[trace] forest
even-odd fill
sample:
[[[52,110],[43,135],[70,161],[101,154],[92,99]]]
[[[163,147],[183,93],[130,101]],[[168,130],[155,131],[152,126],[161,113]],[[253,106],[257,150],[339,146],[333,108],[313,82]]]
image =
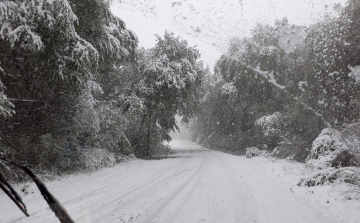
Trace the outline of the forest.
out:
[[[291,159],[321,169],[329,167],[340,167],[359,166],[360,156],[360,125],[359,121],[360,109],[360,75],[359,56],[360,2],[350,0],[342,11],[339,17],[326,17],[321,21],[308,27],[290,24],[286,18],[276,21],[273,26],[260,24],[253,29],[250,37],[232,39],[227,53],[221,56],[215,65],[214,74],[206,77],[203,82],[198,116],[189,123],[192,133],[193,140],[215,149],[237,154],[245,154],[247,150],[267,153],[274,157]]]
[[[247,38],[233,38],[226,53],[219,58],[213,71],[203,64],[199,50],[180,37],[169,32],[157,37],[157,43],[150,49],[139,48],[136,34],[126,28],[126,24],[112,14],[109,8],[111,1],[103,0],[12,0],[0,1],[0,155],[29,166],[40,174],[61,174],[112,166],[133,156],[144,159],[156,159],[173,152],[164,142],[171,140],[169,133],[178,129],[175,116],[179,115],[192,131],[192,140],[209,148],[243,156],[248,152],[303,162],[315,169],[336,171],[340,168],[348,168],[360,165],[360,22],[360,1],[349,0],[338,17],[326,17],[321,21],[307,27],[290,24],[286,18],[275,21],[273,25],[258,24]],[[21,180],[22,175],[14,174],[5,163],[0,162],[0,171],[13,180]],[[360,174],[354,179],[355,169],[349,168],[353,183],[360,183]],[[307,185],[323,183],[312,179],[302,182]]]

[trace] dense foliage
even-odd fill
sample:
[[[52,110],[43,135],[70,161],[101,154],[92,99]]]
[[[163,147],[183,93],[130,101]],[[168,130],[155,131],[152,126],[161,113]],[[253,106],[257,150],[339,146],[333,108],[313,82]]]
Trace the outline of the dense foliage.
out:
[[[194,115],[193,108],[197,99],[197,88],[201,83],[203,68],[199,60],[200,55],[197,49],[188,46],[187,42],[167,32],[163,38],[158,36],[158,43],[151,49],[137,49],[138,41],[136,35],[125,27],[125,23],[110,12],[109,1],[101,0],[35,0],[30,0],[0,1],[0,152],[3,156],[29,164],[40,170],[61,169],[59,170],[96,169],[103,166],[113,165],[133,153],[140,157],[146,157],[170,150],[161,143],[165,140],[170,140],[169,131],[177,128],[175,120],[176,113],[183,115],[185,121]]]
[[[194,117],[194,113],[198,96],[198,87],[200,86],[204,70],[201,62],[197,62],[200,55],[197,49],[188,46],[187,42],[166,32],[164,38],[158,37],[158,41],[155,47],[140,53],[139,58],[139,68],[140,81],[135,86],[137,95],[144,100],[144,112],[139,130],[135,133],[131,139],[132,144],[139,148],[136,152],[146,156],[149,156],[159,143],[164,140],[170,141],[169,131],[178,129],[175,119],[176,114],[182,115],[185,121],[191,117]],[[147,123],[146,128],[142,128],[145,124],[145,118]],[[147,148],[143,151],[145,143]],[[146,131],[146,138],[143,132]]]
[[[285,19],[281,21],[276,21],[274,26],[264,25],[258,25],[253,29],[250,37],[240,39],[236,38],[231,41],[228,52],[219,59],[215,67],[215,77],[202,87],[202,95],[200,116],[192,122],[192,128],[194,140],[214,148],[235,153],[245,154],[245,148],[254,147],[272,152],[277,157],[289,157],[303,162],[309,153],[313,141],[325,126],[340,129],[346,124],[357,123],[360,117],[359,45],[358,30],[360,14],[360,5],[358,1],[349,1],[343,11],[337,18],[328,17],[314,25],[307,27],[292,25]]]

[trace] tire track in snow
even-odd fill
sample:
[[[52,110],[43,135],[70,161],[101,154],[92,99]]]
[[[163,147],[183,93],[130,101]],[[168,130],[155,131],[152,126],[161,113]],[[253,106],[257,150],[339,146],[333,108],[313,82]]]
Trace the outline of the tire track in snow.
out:
[[[199,173],[199,176],[193,181],[193,185],[189,188],[187,188],[188,192],[187,191],[186,195],[181,198],[182,200],[177,205],[176,203],[176,207],[169,217],[166,221],[167,222],[175,222],[175,221],[180,213],[183,209],[186,204],[194,193],[197,186],[198,188],[199,184],[205,173],[208,168],[209,162],[207,156],[206,159],[206,165],[203,169],[201,173]],[[208,155],[207,153],[206,155]]]
[[[77,215],[80,213],[79,209],[84,208],[84,205],[79,205],[76,207],[71,207],[71,204],[76,204],[79,200],[84,199],[88,199],[89,201],[85,202],[89,205],[85,205],[88,207],[94,204],[98,200],[102,200],[103,193],[105,189],[112,188],[119,185],[122,185],[128,181],[132,180],[152,172],[154,170],[150,170],[143,173],[127,178],[97,189],[70,200],[62,203],[66,209],[70,212],[74,212],[77,214],[72,214],[72,216],[76,221],[83,217]],[[156,174],[156,178],[153,177],[143,180],[141,185],[137,187],[115,199],[113,199],[113,202],[124,197],[141,188],[149,184],[170,172],[180,167],[189,161],[193,157],[187,157],[182,159],[181,161],[169,167],[165,166],[161,172]],[[42,215],[47,215],[51,212],[50,208],[46,206],[45,208],[36,211],[31,213],[31,217],[38,217]],[[27,218],[23,217],[16,220],[14,223]],[[44,221],[38,221],[41,222],[48,222],[49,219],[44,218]],[[144,170],[141,169],[135,172],[140,172]],[[113,189],[109,191],[115,191]],[[98,201],[97,204],[101,204]],[[97,207],[96,210],[100,210]],[[106,203],[110,204],[111,202]],[[79,219],[75,219],[78,217]],[[157,166],[160,164],[156,165]],[[107,179],[102,179],[105,180]]]
[[[139,170],[132,172],[131,175],[129,174],[126,175],[130,175],[130,177],[113,183],[109,185],[96,189],[81,195],[81,196],[73,198],[73,199],[63,202],[62,201],[62,205],[66,208],[65,205],[82,199],[88,196],[94,195],[95,193],[114,186],[118,185],[134,178],[142,175],[146,175],[154,170],[149,170],[145,172],[144,171],[143,169],[139,169]],[[51,209],[47,206],[44,208],[31,213],[31,217],[33,215],[39,214],[39,213]],[[27,219],[24,217],[19,217],[15,222],[25,219]],[[164,163],[158,163],[153,166],[154,167],[158,167],[156,166],[164,165]],[[107,178],[114,177],[110,175],[111,176],[106,176],[106,178],[102,178],[102,180],[106,180]],[[140,173],[138,176],[137,173],[140,172]]]
[[[125,182],[130,180],[139,176],[139,175],[135,175],[125,179],[122,179],[109,185],[96,189],[81,195],[81,196],[74,198],[63,203],[63,204],[67,204],[84,198],[90,196],[94,195],[97,192],[101,191],[105,189],[119,185],[120,185]],[[150,171],[142,172],[140,175],[145,175],[153,171],[154,170],[148,170]],[[142,170],[143,169],[136,171],[137,172],[141,172]]]
[[[203,156],[203,161],[196,171],[188,178],[188,180],[179,187],[178,188],[172,195],[155,210],[144,222],[145,223],[152,223],[161,213],[175,198],[177,196],[186,188],[195,177],[196,176],[198,176],[198,180],[200,180],[204,173],[205,168],[202,168],[207,161],[207,157],[201,151],[201,153]],[[190,196],[191,194],[187,195]],[[197,184],[193,185],[196,186],[196,185]],[[199,171],[202,170],[201,172]]]
[[[134,175],[132,176],[130,177],[116,182],[111,184],[97,189],[82,195],[81,196],[65,202],[62,204],[67,204],[93,195],[97,192],[103,191],[105,189],[119,185],[120,185],[128,181],[141,176],[143,175],[147,175],[149,173],[153,171],[154,170],[148,170],[150,171],[143,172],[143,168],[139,170],[134,173],[130,173]],[[175,168],[182,165],[190,159],[191,158],[188,158],[179,163],[174,166],[177,166],[173,168]],[[163,172],[168,172],[168,169],[166,169],[166,170],[162,172],[162,173],[166,174]],[[142,172],[138,175],[136,173],[138,172]],[[160,165],[159,163],[157,166]]]
[[[216,156],[214,156],[218,161],[222,167],[226,176],[227,181],[229,182],[230,192],[233,196],[232,197],[233,200],[238,199],[241,201],[241,205],[234,207],[236,208],[235,213],[238,222],[240,216],[243,221],[246,217],[246,222],[252,221],[252,219],[258,219],[253,221],[259,221],[259,217],[256,211],[256,207],[254,205],[250,196],[252,196],[250,192],[251,190],[245,180],[243,179],[241,174],[232,166],[229,164],[228,160],[224,160],[223,154]],[[221,216],[216,216],[214,220],[216,222],[221,222]],[[240,176],[240,181],[238,180]],[[231,202],[233,204],[235,203]],[[218,151],[213,151],[216,152]]]
[[[149,193],[150,189],[155,187],[160,183],[161,183],[161,179],[167,179],[169,175],[173,173],[195,157],[191,156],[186,158],[185,160],[162,172],[157,175],[153,176],[148,180],[143,181],[140,185],[118,196],[113,197],[111,200],[109,200],[105,203],[98,202],[97,208],[93,205],[94,201],[90,204],[93,209],[92,213],[97,213],[108,207],[112,204],[114,203],[118,203],[128,196],[133,194],[138,191],[144,188],[148,187],[150,187],[136,195],[130,200],[123,202],[120,204],[116,206],[116,210],[119,209],[124,206],[134,202],[145,193]],[[100,222],[102,219],[102,217],[98,217],[93,220],[93,222]],[[75,220],[81,220],[81,217],[79,217],[79,218]],[[82,208],[84,207],[77,207],[77,209]],[[102,199],[104,198],[99,198]],[[100,208],[99,206],[100,203]]]

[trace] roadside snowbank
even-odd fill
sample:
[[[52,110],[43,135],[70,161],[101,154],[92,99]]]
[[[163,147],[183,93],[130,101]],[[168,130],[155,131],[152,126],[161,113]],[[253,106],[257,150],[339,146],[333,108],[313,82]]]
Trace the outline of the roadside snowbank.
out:
[[[312,187],[297,186],[297,184],[301,178],[309,177],[313,174],[312,170],[306,168],[303,163],[294,162],[289,160],[283,160],[270,157],[256,157],[252,159],[248,159],[250,162],[259,167],[273,180],[287,186],[291,192],[295,194],[300,199],[307,201],[310,206],[323,211],[330,216],[336,216],[336,222],[343,223],[360,223],[360,188],[351,184],[343,182],[335,182],[331,184],[314,186]]]

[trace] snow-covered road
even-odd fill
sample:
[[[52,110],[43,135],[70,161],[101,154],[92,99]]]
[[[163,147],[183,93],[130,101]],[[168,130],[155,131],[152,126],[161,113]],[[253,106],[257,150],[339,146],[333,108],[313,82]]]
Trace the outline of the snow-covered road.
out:
[[[187,141],[176,141],[171,146],[179,152],[172,158],[160,160],[135,160],[89,174],[83,174],[69,177],[62,180],[47,183],[48,187],[62,203],[76,222],[179,222],[183,223],[200,222],[213,222],[220,223],[234,222],[303,223],[325,223],[340,222],[336,216],[329,215],[329,209],[319,205],[294,192],[289,185],[295,185],[291,177],[284,178],[281,172],[278,172],[279,166],[270,162],[263,166],[262,158],[249,159],[220,152],[209,150]],[[11,201],[0,191],[0,222],[58,222],[54,215],[33,185],[27,189],[30,193],[24,197],[24,202],[29,208],[30,218],[23,217],[21,213]],[[298,165],[294,164],[285,168],[289,172],[298,170]]]

